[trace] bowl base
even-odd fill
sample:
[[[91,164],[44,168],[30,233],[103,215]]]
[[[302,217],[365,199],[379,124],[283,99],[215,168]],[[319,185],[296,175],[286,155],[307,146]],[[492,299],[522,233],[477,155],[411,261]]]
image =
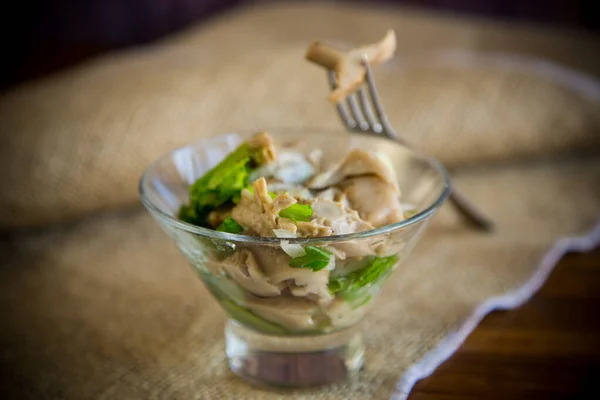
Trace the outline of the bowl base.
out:
[[[283,388],[296,388],[322,386],[350,378],[360,370],[363,364],[364,347],[361,332],[357,326],[329,334],[305,336],[279,336],[265,334],[251,330],[230,319],[225,328],[226,348],[230,369],[236,374],[253,385]]]

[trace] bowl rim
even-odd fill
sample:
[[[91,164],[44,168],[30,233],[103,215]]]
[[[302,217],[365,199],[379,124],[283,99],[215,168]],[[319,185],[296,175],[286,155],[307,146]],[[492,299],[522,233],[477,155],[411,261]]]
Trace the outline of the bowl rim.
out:
[[[144,171],[139,181],[138,188],[140,198],[143,204],[153,216],[157,217],[168,225],[183,231],[212,239],[219,239],[228,241],[261,244],[281,244],[282,240],[292,244],[308,244],[313,243],[318,244],[336,242],[344,242],[352,240],[362,239],[389,233],[406,228],[428,218],[438,210],[448,197],[451,191],[449,175],[441,162],[434,158],[423,154],[397,141],[379,134],[377,138],[387,140],[406,149],[411,153],[425,161],[442,176],[443,186],[440,195],[427,207],[422,211],[408,218],[396,223],[365,231],[347,234],[318,237],[292,238],[264,237],[228,233],[197,226],[180,220],[166,212],[151,201],[145,190],[149,173],[159,164],[177,152],[189,148],[195,148],[203,142],[217,137],[248,132],[248,129],[211,135],[188,144],[174,149],[161,156],[150,164]],[[329,128],[314,128],[310,127],[294,128],[276,127],[272,129],[279,131],[317,130],[324,132],[338,132]],[[368,134],[363,132],[343,132],[349,135],[363,135]],[[269,132],[268,128],[262,131]]]

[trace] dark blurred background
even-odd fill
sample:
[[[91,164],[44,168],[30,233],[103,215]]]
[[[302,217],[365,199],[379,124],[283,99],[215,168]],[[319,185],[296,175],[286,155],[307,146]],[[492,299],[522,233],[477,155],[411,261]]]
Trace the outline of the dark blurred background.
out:
[[[251,3],[266,2],[275,2],[275,0],[46,0],[20,1],[8,0],[3,3],[3,46],[5,55],[3,59],[1,88],[6,88],[24,80],[38,77],[106,51],[149,42],[216,14]],[[369,3],[400,4],[449,13],[472,14],[495,19],[533,22],[586,30],[599,31],[598,14],[593,11],[593,0],[380,0],[361,2]],[[360,2],[356,0],[348,0],[344,2]]]

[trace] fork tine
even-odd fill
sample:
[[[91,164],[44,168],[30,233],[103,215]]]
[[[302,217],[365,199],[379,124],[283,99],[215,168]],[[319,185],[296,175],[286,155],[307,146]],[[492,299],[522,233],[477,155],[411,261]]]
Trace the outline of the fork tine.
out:
[[[450,200],[461,214],[467,221],[480,229],[487,231],[491,231],[494,226],[493,221],[488,218],[477,209],[469,199],[453,188],[449,196]],[[409,145],[403,140],[398,135],[392,128],[383,108],[381,100],[378,93],[370,66],[366,58],[362,58],[362,62],[366,71],[366,82],[375,111],[381,122],[383,130],[383,134],[407,146]]]
[[[384,110],[374,79],[370,66],[367,59],[363,57],[362,63],[366,71],[366,80],[371,99],[377,116],[381,124],[383,134],[404,144],[406,143],[394,130],[391,125]]]
[[[338,102],[336,106],[339,116],[342,122],[346,127],[346,128],[350,130],[354,129],[357,125],[356,121],[351,117],[346,105],[342,102]],[[330,89],[333,90],[337,88],[337,82],[336,75],[334,70],[328,70],[327,72]]]
[[[358,126],[361,130],[365,131],[369,129],[369,124],[365,118],[363,112],[360,107],[354,94],[347,95],[347,103],[352,115]]]
[[[357,90],[357,96],[364,115],[366,119],[372,130],[377,133],[381,133],[383,129],[379,121],[375,115],[372,108],[371,103],[363,85]]]

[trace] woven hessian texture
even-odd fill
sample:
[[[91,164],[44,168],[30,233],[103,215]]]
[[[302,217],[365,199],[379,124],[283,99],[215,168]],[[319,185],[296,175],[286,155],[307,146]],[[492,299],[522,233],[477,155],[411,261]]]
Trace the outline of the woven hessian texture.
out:
[[[448,205],[436,216],[412,255],[391,278],[365,322],[369,325],[365,370],[353,382],[290,394],[285,398],[320,399],[388,399],[405,371],[463,323],[479,303],[520,286],[531,277],[544,254],[559,237],[586,233],[600,217],[599,115],[599,102],[574,89],[526,70],[486,63],[469,67],[430,62],[429,51],[453,49],[514,52],[549,58],[594,74],[600,72],[600,62],[589,56],[600,49],[591,39],[581,34],[499,26],[399,10],[384,11],[309,5],[295,9],[286,6],[246,11],[218,19],[213,23],[166,40],[155,47],[109,56],[48,79],[17,88],[0,99],[0,224],[3,229],[57,223],[9,235],[1,247],[0,292],[0,397],[10,399],[280,399],[282,394],[251,388],[227,370],[223,338],[224,315],[172,243],[141,208],[123,208],[137,202],[137,179],[147,163],[171,148],[207,135],[234,129],[276,126],[338,126],[331,106],[325,103],[326,89],[323,72],[301,60],[307,39],[332,37],[358,43],[374,40],[388,27],[397,29],[400,56],[412,56],[375,70],[393,123],[416,145],[454,167],[456,184],[498,222],[497,232],[489,236],[466,228]],[[312,29],[307,33],[300,21],[310,16]],[[588,155],[572,156],[581,149]]]
[[[234,377],[227,369],[224,350],[223,327],[225,316],[170,240],[143,210],[100,217],[49,232],[17,237],[3,251],[14,254],[6,267],[1,270],[0,299],[3,321],[8,321],[0,332],[5,367],[0,388],[11,391],[6,398],[33,399],[278,399],[280,395],[252,388]],[[457,183],[483,204],[500,225],[496,235],[482,235],[458,224],[451,208],[442,209],[413,253],[390,279],[364,323],[368,324],[366,368],[354,382],[302,393],[288,398],[319,399],[388,399],[403,372],[458,327],[480,302],[520,285],[531,276],[543,254],[557,237],[587,231],[599,216],[600,192],[596,184],[600,179],[600,161],[473,170],[462,173]]]
[[[325,101],[327,89],[323,70],[303,60],[305,47],[311,38],[330,38],[362,43],[377,40],[388,26],[396,29],[399,42],[396,61],[375,70],[385,103],[395,127],[420,149],[450,165],[563,153],[582,148],[599,147],[600,114],[597,103],[565,86],[522,69],[487,64],[464,67],[452,62],[432,62],[432,57],[457,49],[517,52],[535,48],[530,54],[563,60],[570,55],[570,64],[600,73],[600,61],[588,56],[600,52],[600,47],[584,36],[568,42],[558,33],[483,25],[477,22],[441,18],[401,11],[390,12],[349,9],[312,5],[294,9],[289,6],[236,14],[151,47],[108,56],[45,80],[22,86],[0,98],[0,169],[4,172],[0,184],[0,229],[43,224],[111,208],[137,203],[137,180],[148,163],[170,149],[203,137],[237,129],[264,129],[273,126],[339,126],[333,107]],[[301,21],[311,20],[311,32],[304,31]]]

